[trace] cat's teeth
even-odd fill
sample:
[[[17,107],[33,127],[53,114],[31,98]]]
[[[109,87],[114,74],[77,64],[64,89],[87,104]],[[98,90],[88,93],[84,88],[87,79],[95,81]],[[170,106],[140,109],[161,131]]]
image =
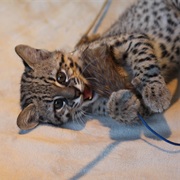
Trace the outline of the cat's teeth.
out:
[[[86,86],[84,90],[83,95],[84,100],[92,100],[93,97],[93,93],[90,87]]]

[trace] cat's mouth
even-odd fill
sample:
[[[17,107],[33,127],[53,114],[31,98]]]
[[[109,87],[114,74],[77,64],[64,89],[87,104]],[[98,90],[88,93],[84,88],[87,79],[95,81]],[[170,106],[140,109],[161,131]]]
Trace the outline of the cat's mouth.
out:
[[[92,88],[86,85],[82,94],[83,94],[83,100],[85,101],[89,101],[93,99],[94,92],[92,91],[94,90],[90,89]]]

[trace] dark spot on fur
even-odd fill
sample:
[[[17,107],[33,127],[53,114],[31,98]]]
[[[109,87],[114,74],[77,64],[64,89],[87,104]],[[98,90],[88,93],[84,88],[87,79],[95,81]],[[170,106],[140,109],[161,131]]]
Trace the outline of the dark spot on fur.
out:
[[[174,60],[174,56],[173,55],[170,57],[170,61],[173,61]]]
[[[122,44],[122,42],[118,41],[116,41],[115,44],[115,46],[121,46]]]
[[[167,27],[167,32],[171,34],[175,33],[174,32],[174,31],[171,27]]]
[[[162,69],[164,69],[168,66],[165,64],[164,64],[162,65]]]
[[[144,21],[147,22],[149,22],[149,16],[146,16]]]
[[[147,13],[148,11],[148,9],[144,9],[143,12],[143,13]]]
[[[153,46],[149,43],[143,43],[143,45],[147,46],[153,49]]]
[[[134,47],[138,47],[143,44],[142,43],[142,42],[139,42],[135,44]]]
[[[177,25],[172,19],[168,19],[167,21],[170,26],[177,26]]]
[[[128,55],[129,54],[125,53],[122,55],[122,59],[125,60],[127,59]]]
[[[169,42],[171,42],[171,40],[170,36],[166,36],[165,39]]]
[[[163,58],[167,56],[168,52],[166,49],[166,46],[165,45],[161,43],[160,46],[162,52],[161,53],[161,58]]]
[[[71,62],[70,65],[71,69],[74,65],[73,62]]]
[[[155,68],[159,69],[160,68],[156,65],[153,64],[149,66],[144,68],[146,70],[150,70],[154,68]]]
[[[157,16],[157,11],[153,11],[153,15],[156,16]]]
[[[160,37],[158,38],[160,38],[164,37],[163,36],[162,32],[161,34],[160,32],[158,36]]]
[[[159,75],[157,73],[151,74],[146,74],[148,73],[144,74],[144,76],[147,76],[145,77],[150,78],[157,77]]]
[[[155,3],[154,1],[153,6],[155,6],[155,7],[160,5],[160,3],[156,2]]]
[[[158,16],[157,19],[160,20],[161,20],[161,16]]]
[[[147,1],[144,1],[143,4],[143,6],[146,6],[148,4]]]
[[[70,113],[67,113],[66,116],[68,118],[70,118]]]
[[[156,56],[153,54],[149,54],[149,57],[155,59],[156,59]]]
[[[136,55],[138,51],[139,50],[135,49],[131,52],[135,55]]]
[[[175,52],[178,57],[180,54],[180,48],[178,46],[176,49],[176,52]]]
[[[142,51],[138,53],[138,56],[146,54],[146,52]]]
[[[55,81],[55,79],[51,77],[48,77],[48,80],[53,81]]]
[[[44,120],[43,116],[39,116],[40,121],[43,121]]]

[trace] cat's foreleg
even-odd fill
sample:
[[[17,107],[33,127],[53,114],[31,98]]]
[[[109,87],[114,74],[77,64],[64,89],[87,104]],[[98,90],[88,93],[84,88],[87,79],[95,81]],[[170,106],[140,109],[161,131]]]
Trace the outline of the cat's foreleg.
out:
[[[130,69],[130,73],[132,73],[132,80],[131,82],[134,87],[136,90],[142,97],[143,104],[153,112],[162,112],[169,107],[170,103],[171,97],[170,93],[162,76],[158,64],[158,60],[155,54],[155,51],[152,43],[146,35],[134,35],[133,38],[129,38],[129,40],[126,40],[124,44],[120,42],[116,41],[115,46],[111,46],[112,52],[114,53],[115,61],[118,63],[126,64],[124,66],[129,68]]]
[[[171,96],[164,79],[162,75],[159,67],[157,62],[158,62],[156,55],[155,55],[153,47],[150,42],[144,42],[146,43],[142,43],[142,45],[138,47],[134,47],[134,50],[131,51],[131,58],[133,65],[131,66],[133,73],[133,78],[131,82],[137,91],[141,94],[144,105],[154,112],[162,112],[168,108],[170,104]],[[135,49],[137,50],[137,54],[132,54]],[[148,49],[144,52],[143,49]]]

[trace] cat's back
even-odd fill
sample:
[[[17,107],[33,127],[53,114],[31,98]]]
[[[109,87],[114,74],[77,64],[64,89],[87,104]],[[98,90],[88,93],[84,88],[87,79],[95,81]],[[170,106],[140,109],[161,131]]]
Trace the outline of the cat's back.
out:
[[[158,59],[159,65],[161,69],[164,76],[168,75],[175,70],[178,70],[180,65],[180,0],[139,0],[128,9],[125,12],[103,35],[105,37],[117,36],[121,34],[127,34],[125,35],[136,33],[142,33],[146,34],[153,45],[156,52],[154,52]]]
[[[120,16],[118,20],[105,32],[104,36],[112,36],[124,33],[132,33],[136,32],[147,33],[155,37],[159,36],[161,38],[167,38],[167,42],[169,40],[168,36],[175,36],[180,35],[180,0],[138,0],[137,2],[128,9],[125,12],[122,16]]]

